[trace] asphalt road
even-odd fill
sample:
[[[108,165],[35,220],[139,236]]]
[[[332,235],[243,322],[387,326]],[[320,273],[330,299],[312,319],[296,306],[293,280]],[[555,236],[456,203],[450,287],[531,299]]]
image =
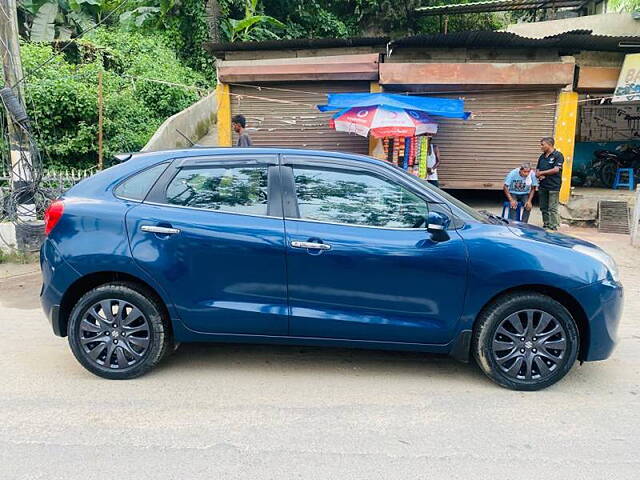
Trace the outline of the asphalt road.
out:
[[[626,288],[626,307],[617,350],[609,361],[576,366],[562,382],[545,391],[533,393],[512,392],[493,385],[476,367],[444,358],[416,354],[309,348],[244,346],[184,345],[157,369],[141,379],[119,382],[102,380],[86,372],[73,358],[64,339],[54,337],[38,305],[39,277],[32,266],[0,268],[0,359],[0,479],[173,479],[212,478],[281,479],[290,478],[373,479],[406,478],[541,479],[640,479],[640,334],[636,312],[640,306],[640,251],[627,246],[628,237],[577,231],[582,236],[595,241],[618,257]]]

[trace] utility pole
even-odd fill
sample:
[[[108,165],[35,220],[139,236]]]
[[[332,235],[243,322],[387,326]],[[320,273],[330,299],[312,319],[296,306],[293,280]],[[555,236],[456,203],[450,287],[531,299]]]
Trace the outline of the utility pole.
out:
[[[98,88],[97,92],[98,98],[98,170],[102,170],[104,168],[103,153],[103,71],[99,69],[98,76]]]
[[[5,108],[9,133],[11,164],[12,189],[15,196],[17,220],[21,223],[32,222],[36,220],[36,210],[33,192],[33,177],[31,151],[29,144],[29,127],[28,118],[26,114],[22,81],[23,74],[19,48],[16,0],[1,0],[0,5],[0,53],[3,65],[4,81],[2,97]],[[19,232],[16,231],[19,249],[21,244]]]

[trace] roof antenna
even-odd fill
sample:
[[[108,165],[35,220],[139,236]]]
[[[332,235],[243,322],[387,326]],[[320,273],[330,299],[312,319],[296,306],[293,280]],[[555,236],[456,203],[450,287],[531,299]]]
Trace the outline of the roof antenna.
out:
[[[191,148],[192,147],[196,145],[193,141],[177,128],[175,128],[176,132],[177,132],[191,144]]]

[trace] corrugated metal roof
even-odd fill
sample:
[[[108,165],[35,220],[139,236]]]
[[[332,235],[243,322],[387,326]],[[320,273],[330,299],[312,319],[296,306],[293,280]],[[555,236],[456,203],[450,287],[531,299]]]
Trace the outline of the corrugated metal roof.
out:
[[[606,36],[592,35],[590,30],[576,30],[539,39],[523,37],[510,32],[496,31],[474,31],[454,32],[446,34],[420,35],[401,39],[391,42],[391,48],[410,47],[426,48],[433,47],[466,48],[556,48],[562,51],[578,51],[583,50],[621,52],[627,53],[640,52],[640,37]]]
[[[490,0],[478,2],[419,7],[415,9],[421,14],[427,16],[450,14],[479,13],[489,12],[527,10],[556,8],[573,7],[581,7],[586,3],[585,0]]]
[[[332,48],[372,46],[386,45],[390,39],[389,37],[361,37],[357,38],[345,38],[295,39],[275,40],[256,42],[239,42],[205,43],[205,47],[210,53],[219,52],[242,51],[271,50],[302,49]]]
[[[409,47],[494,48],[556,48],[564,52],[586,50],[631,53],[640,52],[640,37],[592,35],[590,30],[575,30],[557,35],[540,38],[530,38],[503,31],[467,31],[444,34],[420,35],[398,39],[391,42],[392,48]],[[390,39],[386,37],[367,37],[363,38],[345,38],[276,40],[260,42],[211,43],[204,44],[210,53],[240,51],[337,48],[343,48],[365,46],[380,47],[381,52]]]

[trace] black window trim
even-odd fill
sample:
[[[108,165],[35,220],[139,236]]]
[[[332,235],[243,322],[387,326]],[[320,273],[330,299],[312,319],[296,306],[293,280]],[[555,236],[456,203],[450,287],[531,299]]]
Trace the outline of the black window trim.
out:
[[[190,157],[175,158],[171,162],[170,167],[166,169],[149,192],[143,203],[158,206],[204,211],[212,213],[276,219],[283,219],[282,199],[279,193],[280,176],[278,168],[279,164],[278,154],[257,154],[247,158],[247,154],[237,155]],[[267,214],[265,215],[236,212],[221,210],[214,210],[206,208],[177,205],[166,203],[166,191],[170,183],[182,168],[195,169],[217,167],[228,167],[231,166],[267,166]]]
[[[337,157],[321,157],[313,156],[294,155],[290,156],[283,156],[281,167],[281,181],[287,185],[283,187],[283,196],[284,200],[283,207],[285,220],[309,222],[323,224],[376,229],[425,232],[427,227],[414,228],[410,227],[389,227],[333,222],[302,218],[300,214],[293,171],[294,166],[305,167],[313,167],[338,170],[360,171],[378,176],[382,179],[401,186],[425,201],[428,209],[430,203],[443,203],[439,200],[428,197],[425,192],[418,189],[400,175],[395,175],[387,169],[374,164],[370,164]]]

